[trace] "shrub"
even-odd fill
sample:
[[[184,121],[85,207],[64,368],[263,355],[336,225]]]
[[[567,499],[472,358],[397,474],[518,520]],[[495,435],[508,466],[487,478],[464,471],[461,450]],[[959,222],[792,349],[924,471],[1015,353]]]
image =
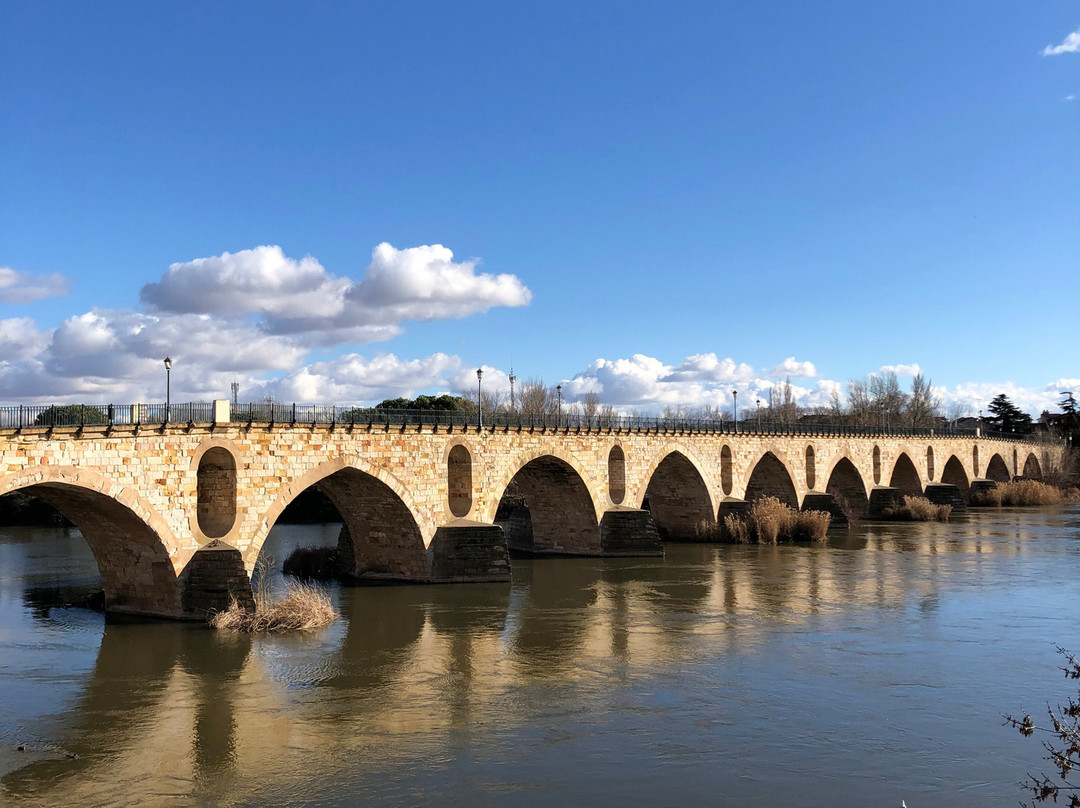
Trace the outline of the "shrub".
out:
[[[697,534],[699,538],[714,539],[740,544],[756,543],[763,544],[774,544],[780,541],[803,540],[824,540],[832,517],[827,512],[813,511],[800,512],[771,496],[754,500],[747,515],[728,514],[724,519],[722,528],[706,522],[699,524]]]
[[[283,565],[283,573],[304,580],[318,580],[322,581],[333,580],[337,573],[337,552],[336,547],[317,546],[296,547],[286,559]]]
[[[948,521],[952,511],[952,505],[936,505],[924,497],[903,496],[903,505],[897,508],[885,509],[882,515],[884,519],[891,519],[905,521]]]
[[[254,611],[247,611],[233,597],[229,608],[224,611],[215,613],[210,620],[212,628],[249,633],[264,632],[309,631],[324,627],[335,621],[338,615],[325,591],[317,586],[308,584],[292,583],[287,585],[289,594],[279,602],[271,602],[266,590],[261,587],[256,594]]]
[[[1021,480],[1016,482],[1000,483],[994,488],[976,494],[972,499],[972,505],[995,506],[1024,507],[1046,505],[1057,505],[1080,500],[1080,490],[1074,489],[1065,490],[1036,480]]]

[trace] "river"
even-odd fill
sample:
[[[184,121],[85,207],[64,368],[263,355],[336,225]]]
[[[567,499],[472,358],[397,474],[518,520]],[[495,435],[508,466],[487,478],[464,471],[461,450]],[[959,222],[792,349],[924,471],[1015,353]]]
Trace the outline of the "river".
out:
[[[88,547],[73,529],[0,528],[0,805],[138,806],[686,805],[866,806],[1013,806],[1024,796],[1017,783],[1028,771],[1047,770],[1039,743],[1002,726],[1002,712],[1038,712],[1069,694],[1054,645],[1080,650],[1080,509],[979,511],[948,524],[869,525],[832,534],[827,546],[666,546],[666,559],[515,559],[512,584],[331,588],[343,619],[311,636],[223,637],[199,625],[117,621],[67,604],[100,585]],[[278,560],[293,546],[335,542],[337,526],[276,526],[266,548]]]

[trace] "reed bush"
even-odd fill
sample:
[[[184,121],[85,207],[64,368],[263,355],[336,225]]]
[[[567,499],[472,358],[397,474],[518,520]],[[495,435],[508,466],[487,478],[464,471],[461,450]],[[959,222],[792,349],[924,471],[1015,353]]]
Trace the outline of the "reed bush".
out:
[[[337,547],[317,546],[296,547],[285,560],[282,568],[283,574],[306,580],[318,580],[322,581],[333,580],[337,574]]]
[[[936,505],[924,497],[914,497],[905,495],[901,507],[885,509],[882,515],[884,519],[890,519],[902,521],[948,521],[951,515],[952,505]]]
[[[246,633],[300,631],[309,631],[325,627],[335,621],[339,616],[325,591],[316,585],[289,582],[287,596],[279,602],[272,602],[266,590],[261,587],[255,596],[255,611],[247,611],[232,597],[229,609],[213,614],[210,619],[210,625],[215,629],[236,631]]]
[[[727,514],[721,526],[703,522],[698,526],[698,536],[704,540],[717,540],[740,544],[758,543],[763,544],[775,544],[781,541],[802,540],[824,540],[832,517],[828,513],[820,511],[798,512],[772,496],[754,500],[747,515]]]
[[[1026,507],[1046,505],[1056,505],[1080,501],[1080,489],[1065,489],[1035,480],[1020,480],[1015,482],[999,483],[995,488],[981,492],[972,497],[972,505],[991,506]]]

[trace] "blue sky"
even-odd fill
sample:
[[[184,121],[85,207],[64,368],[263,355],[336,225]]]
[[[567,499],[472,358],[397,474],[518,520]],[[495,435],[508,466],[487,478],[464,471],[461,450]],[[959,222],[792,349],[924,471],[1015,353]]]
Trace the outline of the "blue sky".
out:
[[[480,364],[494,386],[509,369],[629,409],[729,404],[733,387],[748,401],[789,375],[804,404],[823,403],[832,387],[887,367],[922,370],[946,397],[976,410],[1002,390],[1035,413],[1080,386],[1077,277],[1080,265],[1080,2],[821,3],[32,3],[9,0],[0,7],[0,402],[161,400],[164,354],[172,355],[174,400],[228,397],[230,380],[241,382],[241,397],[347,403],[469,387]]]

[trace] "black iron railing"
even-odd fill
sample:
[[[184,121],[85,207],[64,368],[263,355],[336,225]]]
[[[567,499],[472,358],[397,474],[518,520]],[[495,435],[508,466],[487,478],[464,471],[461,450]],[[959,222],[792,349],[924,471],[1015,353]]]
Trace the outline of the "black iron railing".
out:
[[[768,422],[751,419],[740,421],[629,415],[586,415],[580,412],[535,414],[504,412],[483,413],[482,423],[485,428],[516,430],[627,430],[664,432],[798,436],[975,437],[979,430],[946,426],[930,428]],[[271,402],[231,404],[229,411],[230,422],[278,425],[345,426],[429,426],[456,427],[477,426],[480,422],[477,411],[394,410],[374,408]],[[21,405],[0,407],[0,429],[126,425],[205,424],[214,422],[214,403],[191,403],[108,405]],[[1055,441],[1055,437],[1042,433],[1020,434],[981,430],[982,437],[1024,441]]]

